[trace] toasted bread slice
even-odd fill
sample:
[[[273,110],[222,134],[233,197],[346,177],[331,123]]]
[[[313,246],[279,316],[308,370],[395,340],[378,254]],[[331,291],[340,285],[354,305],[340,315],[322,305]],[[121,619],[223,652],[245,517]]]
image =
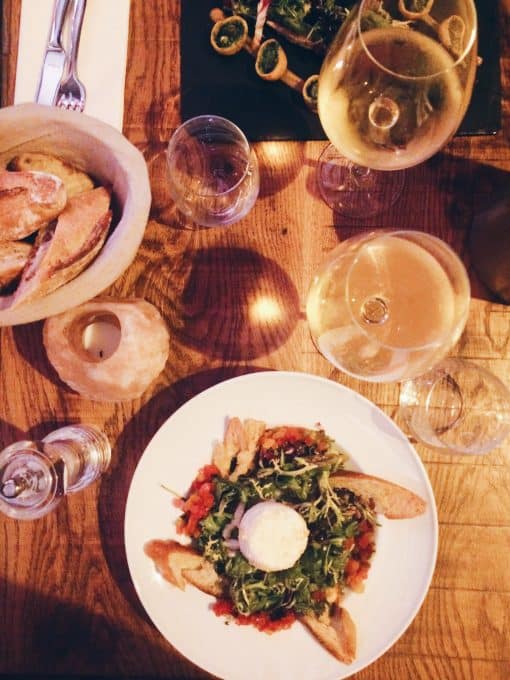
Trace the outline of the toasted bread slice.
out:
[[[375,510],[390,519],[399,519],[412,518],[424,513],[426,509],[426,501],[419,496],[404,487],[380,478],[353,471],[340,471],[330,477],[331,484],[337,488],[345,488],[366,499],[372,498],[375,503]]]
[[[158,570],[164,578],[177,587],[183,590],[188,583],[211,595],[220,595],[223,591],[221,579],[215,571],[213,565],[191,548],[172,540],[161,540],[155,539],[147,543],[144,548],[145,553],[153,560]]]
[[[50,221],[56,218],[63,209],[67,200],[67,195],[63,182],[57,177],[51,174],[36,172],[16,172],[2,171],[0,175],[0,241],[10,241],[22,239],[36,231]]]
[[[266,427],[264,422],[253,419],[247,419],[242,422],[238,417],[234,417],[229,420],[222,443],[217,443],[213,451],[213,462],[220,471],[222,477],[228,477],[235,482],[241,474],[245,474],[251,468],[256,452],[258,442]],[[235,464],[232,474],[230,471]]]
[[[206,593],[217,597],[221,596],[224,591],[223,584],[220,578],[216,572],[212,564],[204,558],[202,558],[202,563],[197,569],[183,569],[182,574],[189,583]]]
[[[244,447],[237,453],[236,460],[236,466],[229,478],[233,481],[237,481],[240,476],[246,474],[252,467],[256,455],[258,442],[266,428],[266,424],[262,421],[251,419],[247,419],[243,421],[243,426],[245,434],[245,438]]]
[[[38,171],[52,174],[60,178],[64,184],[68,197],[70,198],[85,191],[88,191],[94,188],[94,184],[90,176],[72,165],[55,156],[42,153],[25,153],[12,159],[9,165],[9,169],[16,171]]]
[[[103,186],[91,191],[82,193],[70,199],[55,223],[40,231],[22,275],[20,283],[6,307],[13,308],[21,304],[45,295],[74,278],[88,265],[101,249],[107,234],[112,215],[109,209],[110,201],[110,194]]]
[[[343,663],[350,664],[354,660],[356,653],[356,627],[350,615],[347,610],[333,603],[326,614],[320,617],[313,614],[306,614],[300,617],[300,619],[327,650]]]
[[[0,289],[4,288],[14,281],[21,273],[27,262],[32,248],[30,244],[23,242],[14,242],[0,242]]]

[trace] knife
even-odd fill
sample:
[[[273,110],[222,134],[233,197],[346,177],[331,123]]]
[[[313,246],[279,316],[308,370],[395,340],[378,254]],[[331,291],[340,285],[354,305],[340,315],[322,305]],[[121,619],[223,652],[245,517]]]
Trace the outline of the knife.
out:
[[[55,98],[58,86],[63,74],[66,58],[66,54],[61,42],[62,31],[68,7],[70,0],[55,0],[52,19],[51,26],[36,96],[36,102],[45,105],[53,105],[55,102]]]

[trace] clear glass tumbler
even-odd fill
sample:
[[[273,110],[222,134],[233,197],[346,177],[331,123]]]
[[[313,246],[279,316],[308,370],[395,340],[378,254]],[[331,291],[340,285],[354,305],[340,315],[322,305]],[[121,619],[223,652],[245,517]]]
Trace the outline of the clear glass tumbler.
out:
[[[510,391],[497,377],[477,364],[457,358],[447,358],[429,372],[417,378],[402,382],[400,396],[400,413],[410,433],[421,443],[453,453],[468,454],[484,454],[501,444],[510,432]]]
[[[31,441],[20,441],[12,444],[0,452],[0,511],[16,519],[32,520],[47,514],[55,508],[66,494],[80,491],[98,478],[108,467],[111,457],[111,449],[109,441],[104,433],[89,425],[72,425],[60,428],[52,432],[39,442]]]
[[[259,173],[257,159],[243,132],[232,122],[219,116],[203,115],[191,119],[182,124],[173,135],[167,149],[168,176],[171,196],[182,213],[199,225],[209,227],[229,225],[243,218],[253,207],[259,192]]]

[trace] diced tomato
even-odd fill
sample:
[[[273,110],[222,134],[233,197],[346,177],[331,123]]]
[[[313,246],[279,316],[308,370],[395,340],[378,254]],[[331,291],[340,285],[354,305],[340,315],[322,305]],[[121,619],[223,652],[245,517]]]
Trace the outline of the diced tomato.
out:
[[[311,599],[317,602],[320,602],[325,601],[326,597],[326,593],[324,591],[320,590],[316,590],[311,593]]]
[[[235,613],[232,601],[222,599],[218,599],[213,605],[212,609],[217,616],[227,616],[232,617],[237,625],[251,625],[255,627],[259,630],[270,634],[279,630],[288,628],[295,622],[296,616],[292,611],[279,618],[273,620],[268,612],[257,612],[250,615],[240,615]]]
[[[174,504],[181,509],[184,514],[177,526],[178,533],[184,533],[190,536],[197,536],[199,532],[198,522],[206,516],[214,504],[214,491],[215,485],[214,478],[220,475],[218,468],[214,465],[206,465],[200,469],[195,479],[191,485],[189,495],[187,499],[177,499]]]
[[[366,519],[361,521],[358,528],[359,533],[362,534],[371,531],[373,531],[373,527],[371,523],[367,520]]]
[[[367,531],[366,533],[361,534],[358,538],[356,542],[358,547],[362,549],[366,548],[373,543],[374,537],[373,533],[371,531]]]
[[[199,471],[197,475],[191,485],[190,491],[193,491],[200,487],[204,482],[209,482],[215,477],[220,475],[220,471],[214,464],[209,464],[202,467]]]
[[[345,571],[348,576],[352,575],[358,572],[360,566],[360,562],[357,560],[350,558],[347,563],[346,566]]]
[[[224,599],[217,599],[214,603],[212,607],[214,613],[218,616],[222,616],[233,615],[233,604],[230,600]]]
[[[370,564],[366,562],[362,563],[361,564],[357,574],[361,579],[366,579],[370,568]]]

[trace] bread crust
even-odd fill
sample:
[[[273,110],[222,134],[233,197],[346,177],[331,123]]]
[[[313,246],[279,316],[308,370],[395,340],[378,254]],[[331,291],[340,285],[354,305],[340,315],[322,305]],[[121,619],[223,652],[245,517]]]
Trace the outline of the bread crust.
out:
[[[0,175],[0,241],[11,241],[23,239],[39,229],[58,216],[66,205],[67,195],[63,182],[57,176],[39,172],[16,172],[2,171]]]
[[[355,624],[347,610],[333,603],[327,612],[323,616],[319,617],[313,614],[309,614],[303,615],[300,619],[325,648],[334,656],[343,663],[350,664],[355,659],[357,638]]]
[[[426,501],[408,489],[387,480],[358,472],[345,470],[334,474],[330,478],[331,484],[336,488],[345,488],[366,499],[372,498],[375,503],[375,510],[390,519],[398,519],[413,518],[424,513],[427,506]]]
[[[15,308],[21,304],[43,296],[54,290],[77,276],[94,258],[101,248],[107,235],[112,216],[109,206],[110,202],[110,194],[103,186],[91,191],[80,194],[70,199],[56,221],[40,231],[30,254],[29,259],[23,271],[20,283],[5,308]]]
[[[35,171],[47,173],[54,175],[62,180],[69,198],[94,188],[94,183],[91,177],[86,173],[80,170],[74,166],[53,155],[41,153],[24,153],[10,160],[9,167],[10,170],[19,171]]]
[[[22,241],[13,241],[9,242],[0,242],[0,289],[7,287],[10,284],[20,275],[28,260],[31,250],[31,245]]]

